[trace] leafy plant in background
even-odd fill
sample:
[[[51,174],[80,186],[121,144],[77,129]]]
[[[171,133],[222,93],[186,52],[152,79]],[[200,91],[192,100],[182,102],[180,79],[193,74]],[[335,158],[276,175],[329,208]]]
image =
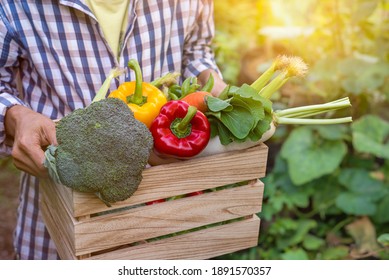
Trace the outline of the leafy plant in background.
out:
[[[372,115],[367,115],[355,122],[350,129],[344,126],[335,126],[325,129],[321,127],[302,127],[294,129],[283,145],[273,172],[265,180],[265,195],[267,199],[261,216],[270,223],[269,233],[276,236],[264,236],[261,245],[270,246],[271,257],[280,258],[325,259],[378,257],[389,259],[389,247],[385,247],[385,243],[379,244],[377,236],[382,239],[389,230],[389,179],[387,175],[389,166],[388,148],[389,124]],[[309,159],[302,159],[306,154]]]
[[[324,128],[323,126],[305,126],[294,129],[283,145],[271,173],[264,178],[265,190],[263,209],[259,215],[262,219],[262,225],[259,246],[240,253],[236,253],[225,257],[235,259],[354,259],[367,258],[389,259],[389,176],[389,158],[387,152],[389,148],[389,123],[373,115],[368,115],[361,118],[350,127],[343,125],[338,125]]]

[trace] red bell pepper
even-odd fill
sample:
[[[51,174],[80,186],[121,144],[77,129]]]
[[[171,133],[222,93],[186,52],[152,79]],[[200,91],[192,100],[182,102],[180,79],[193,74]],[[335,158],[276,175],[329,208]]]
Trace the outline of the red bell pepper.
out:
[[[150,128],[154,141],[154,149],[159,155],[181,158],[187,158],[192,157],[200,153],[207,145],[210,138],[210,125],[206,116],[195,107],[183,101],[178,100],[174,100],[168,102],[162,107],[158,116],[153,121]]]

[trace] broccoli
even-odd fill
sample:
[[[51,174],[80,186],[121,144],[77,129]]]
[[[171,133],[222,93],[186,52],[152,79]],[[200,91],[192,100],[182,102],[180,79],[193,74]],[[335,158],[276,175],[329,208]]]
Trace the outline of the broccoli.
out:
[[[86,108],[78,109],[61,119],[57,125],[56,131],[58,146],[50,146],[46,151],[46,159],[45,163],[52,178],[64,185],[78,191],[95,193],[108,207],[111,203],[127,199],[135,192],[142,179],[142,172],[147,163],[153,143],[151,134],[145,125],[134,118],[133,113],[123,101],[115,98],[108,98],[93,103]]]

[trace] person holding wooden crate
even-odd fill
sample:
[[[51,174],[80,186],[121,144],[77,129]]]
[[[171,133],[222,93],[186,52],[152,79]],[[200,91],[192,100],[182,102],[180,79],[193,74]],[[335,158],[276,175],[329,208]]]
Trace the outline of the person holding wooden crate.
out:
[[[196,75],[200,84],[204,84],[211,73],[215,80],[214,92],[220,92],[225,86],[213,56],[211,44],[214,35],[213,16],[213,4],[211,0],[155,1],[121,0],[112,1],[92,0],[61,0],[59,1],[2,1],[0,11],[0,156],[13,156],[15,166],[22,170],[19,208],[14,242],[17,259],[58,259],[55,246],[48,233],[42,220],[39,209],[39,178],[48,176],[47,171],[43,166],[45,146],[56,143],[54,119],[58,119],[76,109],[88,106],[110,70],[116,66],[124,67],[131,58],[137,59],[141,65],[144,81],[150,81],[169,72],[181,72],[183,78]],[[125,80],[135,78],[121,76],[109,89],[113,90]]]

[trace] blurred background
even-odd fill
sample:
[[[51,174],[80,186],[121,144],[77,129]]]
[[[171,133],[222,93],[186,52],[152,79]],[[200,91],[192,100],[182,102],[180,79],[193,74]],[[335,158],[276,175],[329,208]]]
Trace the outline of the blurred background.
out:
[[[354,121],[351,125],[309,126],[279,126],[273,138],[267,142],[269,149],[268,171],[265,180],[265,198],[262,212],[257,214],[262,220],[258,247],[223,256],[219,259],[389,259],[389,1],[385,0],[214,0],[215,10],[216,37],[214,43],[216,58],[225,79],[229,84],[238,85],[253,82],[272,62],[277,55],[284,54],[299,56],[309,65],[309,73],[304,79],[298,78],[289,80],[272,99],[274,108],[278,109],[321,103],[348,96],[354,107],[338,114],[352,114]],[[13,259],[12,239],[17,203],[19,173],[9,159],[0,159],[0,244],[0,259]],[[298,166],[308,157],[309,166]],[[333,117],[335,115],[325,115],[320,118]]]
[[[215,44],[216,57],[225,79],[231,84],[252,83],[271,63],[278,54],[300,56],[309,66],[308,74],[304,79],[298,78],[289,80],[273,98],[273,108],[285,108],[326,102],[348,96],[354,106],[345,113],[353,115],[353,125],[309,126],[279,126],[274,137],[268,141],[269,155],[267,174],[265,180],[265,198],[262,212],[257,214],[262,220],[258,247],[221,257],[233,259],[389,259],[389,53],[389,1],[380,0],[215,0],[216,39]],[[324,115],[320,118],[333,117],[335,115]]]

